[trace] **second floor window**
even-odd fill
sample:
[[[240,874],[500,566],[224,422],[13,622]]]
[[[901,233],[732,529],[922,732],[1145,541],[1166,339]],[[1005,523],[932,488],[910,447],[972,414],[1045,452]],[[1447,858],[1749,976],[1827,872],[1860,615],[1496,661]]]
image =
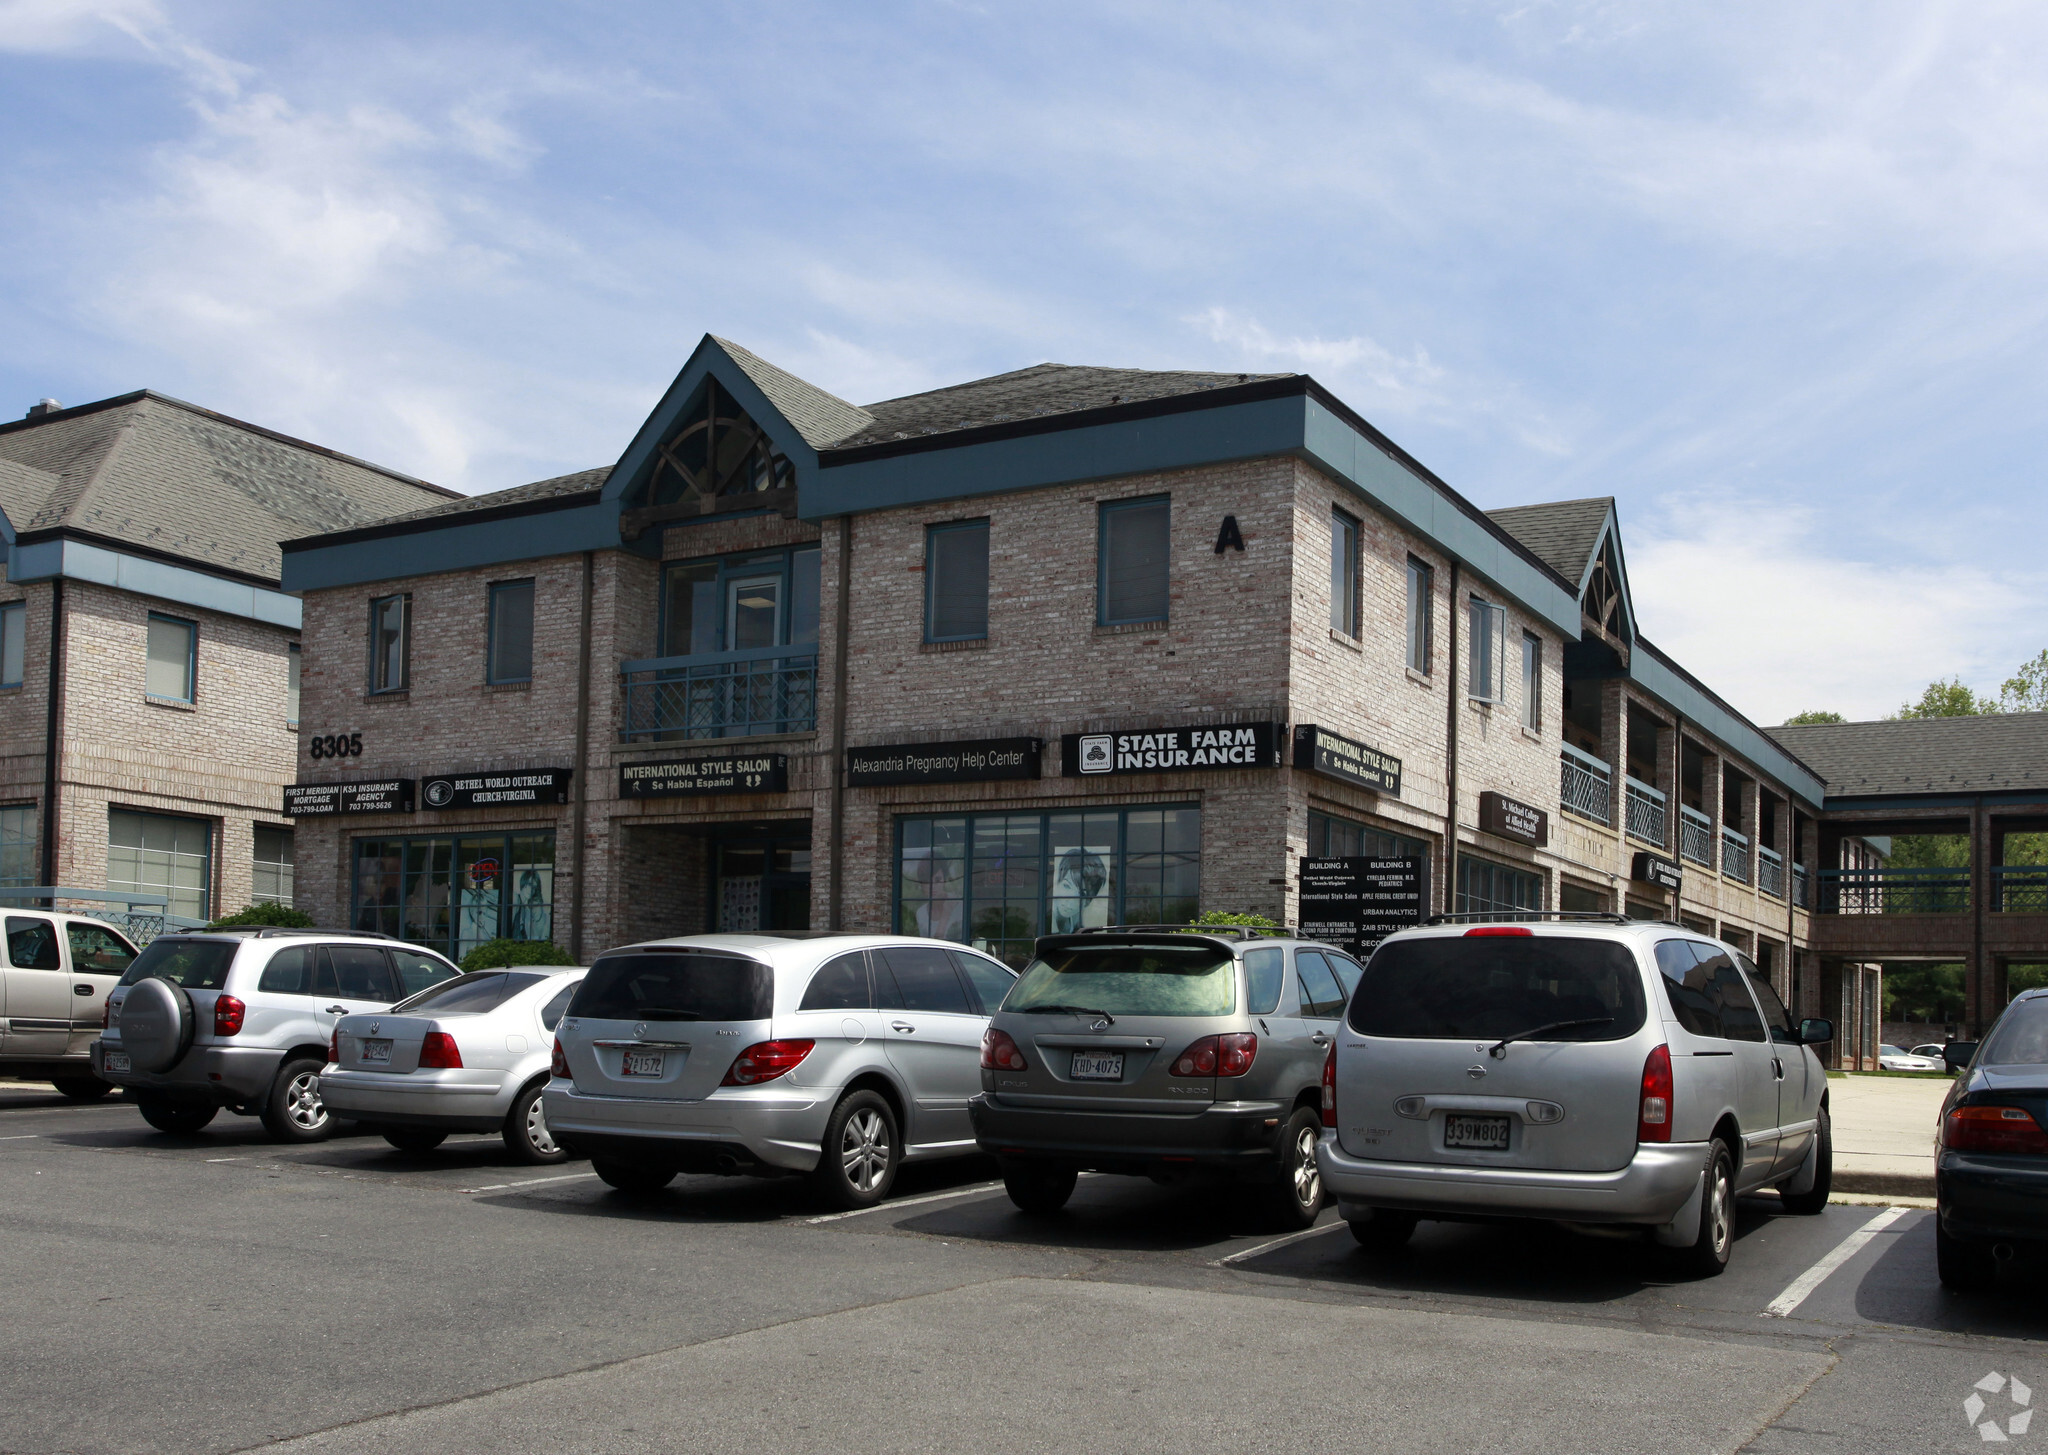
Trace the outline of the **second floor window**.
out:
[[[17,601],[0,606],[0,687],[22,686],[25,669],[26,603]]]
[[[1333,509],[1331,527],[1330,592],[1330,624],[1333,629],[1354,638],[1359,637],[1359,521],[1342,511]]]
[[[1164,496],[1107,503],[1099,506],[1098,565],[1098,623],[1106,625],[1167,620],[1168,615],[1170,498]]]
[[[927,528],[925,640],[934,643],[982,639],[988,637],[989,561],[989,521],[981,520]]]
[[[489,612],[487,658],[487,682],[494,684],[528,682],[532,679],[534,599],[534,580],[526,580],[494,583],[489,589]]]
[[[374,600],[370,604],[371,671],[370,691],[376,693],[402,691],[409,687],[410,595],[394,595]]]
[[[196,640],[196,622],[151,613],[147,620],[145,690],[148,695],[186,702],[194,701]]]
[[[1475,700],[1488,703],[1498,703],[1504,701],[1504,645],[1506,613],[1504,609],[1475,596],[1469,602],[1470,641],[1469,650],[1469,695]]]
[[[1525,632],[1522,639],[1523,655],[1523,725],[1532,730],[1540,730],[1542,722],[1543,673],[1542,668],[1542,640],[1534,634]]]
[[[820,551],[813,546],[707,560],[670,563],[664,570],[660,632],[661,656],[694,656],[724,652],[769,651],[782,646],[814,645],[818,640],[820,603]]]
[[[1433,601],[1433,569],[1424,563],[1410,556],[1407,565],[1406,651],[1408,668],[1425,674],[1431,671]]]

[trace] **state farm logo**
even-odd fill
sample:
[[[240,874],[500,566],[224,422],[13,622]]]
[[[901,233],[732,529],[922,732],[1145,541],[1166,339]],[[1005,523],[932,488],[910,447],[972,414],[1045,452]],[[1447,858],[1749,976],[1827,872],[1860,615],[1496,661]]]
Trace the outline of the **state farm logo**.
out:
[[[1079,738],[1080,770],[1083,774],[1112,772],[1114,766],[1113,735],[1107,734],[1083,735]]]
[[[2016,1376],[2009,1377],[1994,1371],[1978,1380],[1963,1405],[1966,1416],[1984,1443],[2003,1443],[2028,1431],[2031,1420],[2031,1389]],[[2006,1396],[2003,1407],[2008,1413],[2002,1426],[1997,1418],[1985,1418],[1986,1414],[1996,1412],[1986,1397],[2002,1394]]]

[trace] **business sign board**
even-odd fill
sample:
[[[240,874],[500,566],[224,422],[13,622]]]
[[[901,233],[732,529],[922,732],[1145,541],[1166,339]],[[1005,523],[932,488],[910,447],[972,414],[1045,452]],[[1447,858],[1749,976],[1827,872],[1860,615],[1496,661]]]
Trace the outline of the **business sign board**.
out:
[[[441,775],[420,780],[419,797],[422,808],[439,810],[567,803],[568,786],[574,771],[566,767],[505,772],[483,772]]]
[[[293,784],[284,786],[282,811],[286,816],[303,817],[363,813],[410,812],[414,810],[414,780],[386,780],[381,782],[333,784]]]
[[[1632,879],[1638,882],[1647,883],[1667,890],[1677,890],[1682,887],[1683,875],[1681,865],[1670,859],[1650,852],[1638,852],[1633,856]]]
[[[1485,832],[1538,847],[1546,846],[1548,842],[1548,817],[1546,811],[1493,791],[1485,791],[1479,795],[1479,827]]]
[[[1335,943],[1363,959],[1394,931],[1420,924],[1428,904],[1426,862],[1422,857],[1355,857],[1321,858],[1303,857],[1299,862],[1298,928],[1303,937]]]
[[[1311,771],[1376,792],[1398,796],[1400,792],[1402,761],[1370,746],[1315,725],[1298,725],[1294,730],[1293,767]]]
[[[897,744],[846,750],[847,784],[852,787],[869,787],[957,783],[1036,778],[1040,777],[1043,740],[1032,737],[954,740],[915,744]]]
[[[1066,734],[1062,740],[1062,774],[1067,777],[1277,767],[1280,724],[1256,723],[1156,729],[1137,732]]]
[[[690,796],[727,793],[786,792],[788,780],[788,756],[782,752],[745,755],[698,756],[620,764],[618,791],[621,799]]]

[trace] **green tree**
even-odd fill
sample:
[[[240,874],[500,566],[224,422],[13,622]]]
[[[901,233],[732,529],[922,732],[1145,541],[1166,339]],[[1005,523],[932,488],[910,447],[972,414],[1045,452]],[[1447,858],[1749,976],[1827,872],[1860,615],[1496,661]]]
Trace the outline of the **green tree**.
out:
[[[2036,658],[2020,667],[2014,676],[2006,680],[2001,690],[1999,708],[2003,712],[2031,712],[2048,710],[2048,650],[2044,650]]]
[[[1785,720],[1784,725],[1838,724],[1846,722],[1846,718],[1840,713],[1823,709],[1814,709],[1797,713]]]
[[[251,926],[269,926],[299,928],[311,928],[315,926],[315,920],[306,912],[271,901],[248,905],[233,914],[221,917],[208,924],[208,929]]]
[[[576,963],[567,951],[549,941],[524,941],[500,938],[481,944],[469,952],[460,960],[460,969],[468,972],[524,965],[572,965]]]
[[[1965,716],[1999,712],[1999,702],[1989,698],[1981,698],[1958,678],[1931,682],[1918,701],[1905,704],[1895,713],[1890,716],[1890,720],[1901,720]]]

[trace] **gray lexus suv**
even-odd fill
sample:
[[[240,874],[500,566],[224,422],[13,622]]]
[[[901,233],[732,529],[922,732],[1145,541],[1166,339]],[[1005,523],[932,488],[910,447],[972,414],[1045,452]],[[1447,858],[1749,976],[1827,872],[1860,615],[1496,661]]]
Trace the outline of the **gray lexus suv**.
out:
[[[1195,933],[1176,927],[1127,926],[1039,938],[1033,959],[990,1022],[982,1054],[982,1092],[970,1106],[977,1141],[1000,1160],[1008,1195],[1025,1212],[1049,1213],[1065,1205],[1081,1170],[1140,1175],[1164,1181],[1198,1177],[1256,1187],[1281,1225],[1308,1227],[1324,1203],[1317,1160],[1323,1064],[1361,967],[1340,949],[1279,933],[1230,928]]]

